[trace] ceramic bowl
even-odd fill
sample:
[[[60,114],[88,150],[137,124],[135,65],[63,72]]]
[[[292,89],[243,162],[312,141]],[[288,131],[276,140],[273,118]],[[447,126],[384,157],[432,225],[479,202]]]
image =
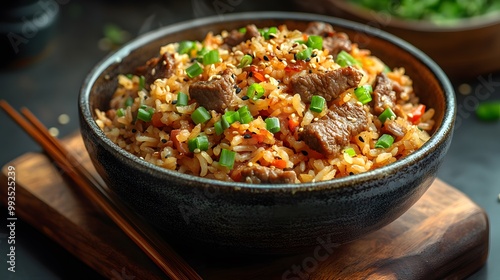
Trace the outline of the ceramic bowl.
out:
[[[316,12],[350,20],[378,28],[404,39],[418,48],[433,59],[445,72],[452,81],[456,82],[465,79],[471,79],[481,75],[500,70],[500,42],[499,38],[500,30],[500,17],[498,12],[482,16],[458,20],[447,24],[439,24],[424,20],[415,21],[401,19],[390,15],[388,11],[375,11],[360,7],[345,0],[313,0],[313,2],[306,2],[297,0],[295,5],[303,11]]]
[[[286,253],[316,246],[320,242],[336,245],[353,240],[378,229],[395,220],[414,204],[432,183],[447,151],[451,140],[455,114],[455,102],[453,88],[443,71],[428,57],[411,45],[385,32],[352,22],[321,15],[284,12],[260,12],[236,14],[198,19],[162,28],[139,37],[98,63],[84,81],[79,98],[79,108],[81,131],[85,145],[98,172],[113,191],[139,215],[176,240],[209,248],[226,249],[233,252],[264,253]],[[289,29],[304,29],[310,21],[323,21],[332,24],[336,30],[346,32],[352,40],[360,42],[360,47],[367,48],[389,65],[403,66],[414,81],[414,88],[420,95],[421,101],[436,109],[436,125],[432,137],[422,148],[405,158],[381,168],[361,174],[333,180],[313,183],[272,185],[225,182],[187,175],[154,166],[121,149],[107,138],[95,123],[95,108],[106,109],[117,84],[117,73],[128,73],[157,53],[161,45],[182,40],[202,40],[208,31],[217,33],[223,30],[230,30],[253,23],[260,27],[288,24]]]

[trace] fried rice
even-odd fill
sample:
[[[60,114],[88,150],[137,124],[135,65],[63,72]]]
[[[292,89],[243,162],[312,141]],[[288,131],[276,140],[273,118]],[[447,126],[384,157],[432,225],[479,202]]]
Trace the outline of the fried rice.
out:
[[[347,37],[343,34],[332,33],[317,35],[297,30],[288,30],[286,25],[258,29],[258,36],[246,36],[239,42],[228,44],[232,36],[248,33],[247,27],[218,34],[208,33],[203,41],[188,41],[171,43],[160,48],[158,57],[169,55],[169,60],[160,61],[170,67],[164,77],[145,72],[153,78],[149,84],[144,71],[136,73],[123,73],[117,77],[117,87],[107,111],[96,110],[96,123],[116,145],[152,164],[182,173],[225,181],[240,181],[252,183],[295,183],[328,180],[365,172],[394,162],[420,148],[428,139],[434,124],[434,110],[419,103],[419,98],[413,90],[411,78],[406,75],[404,68],[396,66],[392,69],[368,50],[359,48],[356,43],[351,43],[347,52],[349,62],[339,60],[340,55],[325,47],[310,42],[309,38]],[[322,97],[325,105],[314,104],[295,91],[294,77],[332,72],[344,67],[352,67],[363,76],[357,85],[341,92],[334,98]],[[362,131],[355,131],[337,143],[326,143],[320,134],[317,139],[323,146],[306,141],[309,136],[303,135],[308,126],[326,119],[342,104],[353,104],[360,107],[366,116]],[[232,87],[230,101],[221,108],[204,110],[203,118],[199,118],[201,103],[192,96],[193,84],[220,80],[225,75],[229,75]],[[373,99],[378,76],[384,76],[393,87],[389,89],[395,99],[383,108],[386,119],[375,109],[374,100],[361,102],[356,90],[367,84],[372,88],[369,99]],[[245,120],[232,117],[243,107],[247,111]],[[145,64],[146,71],[155,72],[160,68],[151,67],[151,62]],[[204,55],[211,50],[218,53],[211,58]],[[388,135],[389,143],[380,143],[383,135]],[[181,96],[187,98],[187,103],[179,104]],[[324,149],[337,144],[336,151]],[[348,115],[339,125],[350,120]],[[283,180],[283,174],[293,175]],[[207,99],[218,99],[216,95]],[[216,61],[207,61],[215,57]]]

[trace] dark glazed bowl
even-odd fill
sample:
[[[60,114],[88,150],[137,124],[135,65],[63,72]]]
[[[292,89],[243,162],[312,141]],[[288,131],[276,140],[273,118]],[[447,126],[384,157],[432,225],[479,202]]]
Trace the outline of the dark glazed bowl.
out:
[[[353,240],[378,229],[395,220],[418,200],[434,180],[451,141],[455,114],[455,102],[453,88],[441,69],[430,59],[408,43],[379,30],[340,19],[312,14],[269,12],[233,14],[222,17],[203,18],[166,27],[147,34],[136,39],[98,63],[85,80],[79,98],[79,108],[82,136],[96,169],[111,189],[137,213],[154,225],[182,241],[202,245],[208,248],[224,248],[240,252],[263,253],[279,253],[295,251],[327,242],[331,246]],[[431,138],[421,149],[407,157],[394,163],[366,173],[329,181],[303,184],[273,185],[226,182],[185,175],[154,166],[121,149],[109,140],[95,123],[95,108],[106,109],[116,86],[117,73],[129,73],[150,58],[156,55],[161,45],[182,40],[201,40],[208,31],[216,33],[222,30],[231,30],[253,22],[259,27],[287,24],[290,29],[304,29],[310,21],[324,21],[332,24],[336,30],[345,32],[363,48],[367,48],[389,65],[405,67],[408,75],[413,78],[415,91],[421,96],[421,101],[436,110],[436,128]]]

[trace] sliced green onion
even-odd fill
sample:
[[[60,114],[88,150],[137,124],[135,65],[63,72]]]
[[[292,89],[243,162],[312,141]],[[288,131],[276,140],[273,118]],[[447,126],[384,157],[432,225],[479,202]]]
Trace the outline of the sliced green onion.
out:
[[[197,137],[191,139],[189,139],[187,143],[188,145],[189,150],[190,152],[194,152],[194,151],[197,147],[196,148],[197,144]]]
[[[299,52],[296,54],[296,58],[300,60],[306,60],[311,57],[312,53],[312,48],[309,48],[309,47],[304,50]]]
[[[251,99],[255,101],[262,97],[265,91],[263,87],[258,83],[254,83],[248,87],[246,95]]]
[[[151,121],[152,117],[154,113],[154,109],[152,108],[148,108],[147,106],[143,105],[138,109],[137,119],[147,122]]]
[[[203,73],[203,67],[201,67],[199,63],[195,62],[194,63],[186,69],[186,73],[189,78],[193,78]]]
[[[354,93],[358,100],[359,101],[363,104],[365,104],[371,101],[372,99],[371,94],[373,91],[372,86],[368,84],[365,84],[364,86],[358,87],[354,90]]]
[[[221,117],[230,125],[235,122],[238,121],[240,121],[240,116],[238,111],[228,111]]]
[[[196,137],[188,140],[188,147],[191,152],[195,152],[196,149],[199,149],[200,151],[204,151],[208,150],[209,144],[209,143],[208,139],[206,135],[200,135]]]
[[[240,122],[243,124],[247,124],[254,120],[254,119],[250,112],[245,112],[240,114]]]
[[[197,136],[196,138],[190,139],[188,141],[188,147],[190,152],[194,152],[195,149],[197,149]]]
[[[139,78],[139,90],[141,90],[145,88],[145,77],[141,75]]]
[[[344,151],[344,153],[347,153],[350,157],[354,157],[356,154],[355,150],[351,147],[347,148]]]
[[[306,41],[302,40],[296,40],[294,41],[300,44],[306,44]]]
[[[243,68],[251,64],[253,60],[252,56],[247,54],[248,55],[244,55],[241,60],[239,66],[238,64],[238,68]]]
[[[132,79],[134,75],[132,74],[126,74],[126,77],[131,80],[132,80]]]
[[[309,109],[314,112],[320,113],[322,112],[324,108],[326,103],[325,99],[321,96],[317,95],[313,95],[311,99],[310,107]]]
[[[377,141],[375,144],[375,148],[388,148],[393,144],[394,140],[393,136],[392,136],[388,134],[383,134]]]
[[[219,164],[222,166],[229,167],[227,168],[232,169],[233,168],[236,154],[236,152],[222,148],[220,155]]]
[[[247,28],[245,27],[241,27],[243,28],[239,28],[238,31],[243,34],[245,34],[247,32]]]
[[[222,116],[220,121],[223,129],[225,130],[226,129],[230,127],[230,124],[224,116]]]
[[[271,34],[276,35],[278,31],[277,27],[271,27],[267,29],[262,29],[261,31],[261,35],[267,40],[269,40],[271,38]]]
[[[240,118],[240,123],[245,124],[250,123],[254,119],[250,111],[249,110],[247,105],[244,106],[238,109],[238,111]]]
[[[229,123],[223,115],[221,118],[221,119],[214,124],[215,130],[217,135],[219,135],[223,134],[224,130],[228,128],[229,128],[230,124]]]
[[[125,114],[125,110],[123,108],[119,108],[116,112],[117,116],[119,117],[123,117]]]
[[[270,117],[265,120],[266,125],[266,129],[272,133],[275,133],[280,131],[280,122],[278,118],[276,117]]]
[[[247,105],[245,105],[241,107],[238,109],[238,111],[240,114],[244,112],[249,112],[249,109]]]
[[[203,57],[203,64],[205,65],[214,64],[218,62],[219,62],[219,54],[218,50],[211,50],[204,54]]]
[[[214,126],[216,134],[217,135],[219,136],[223,134],[224,130],[222,126],[222,121],[218,121],[214,123]]]
[[[207,53],[208,53],[209,50],[204,47],[202,47],[199,51],[198,49],[197,56],[197,61],[202,62],[203,62],[203,56]]]
[[[306,45],[311,48],[314,49],[322,50],[323,48],[323,38],[322,36],[314,35],[310,35],[307,40]]]
[[[188,95],[182,92],[179,92],[177,95],[176,107],[177,106],[187,106],[188,104]]]
[[[191,41],[181,41],[179,44],[178,49],[178,53],[181,54],[190,54],[191,50],[195,49],[196,47],[196,46],[195,42]]]
[[[200,106],[192,113],[191,117],[195,124],[203,123],[211,119],[211,115],[204,107]]]
[[[343,50],[339,52],[336,59],[336,63],[340,65],[342,67],[349,66],[353,66],[358,65],[356,66],[361,66],[361,63],[350,55],[350,54]]]
[[[476,110],[476,115],[480,120],[485,121],[494,121],[500,119],[500,102],[498,101],[491,101],[489,102],[483,102],[479,104]]]
[[[125,102],[125,106],[128,107],[132,106],[134,102],[134,99],[132,97],[128,97]]]
[[[388,119],[396,118],[396,114],[393,112],[391,108],[386,108],[383,113],[379,115],[379,119],[383,124]]]

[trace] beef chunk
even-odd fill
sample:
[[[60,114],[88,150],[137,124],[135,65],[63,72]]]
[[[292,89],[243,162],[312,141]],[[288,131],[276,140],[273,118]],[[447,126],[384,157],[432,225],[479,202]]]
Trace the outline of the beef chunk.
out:
[[[402,99],[404,100],[408,100],[409,97],[410,99],[411,91],[411,87],[403,86],[398,83],[400,82],[394,81],[392,79],[392,90],[395,92],[396,100]]]
[[[319,120],[304,127],[304,130],[299,135],[300,139],[304,141],[311,149],[330,156],[334,156],[338,155],[343,147],[347,145],[352,137],[367,129],[368,127],[368,116],[361,104],[347,102],[340,106],[333,106],[326,115]]]
[[[242,169],[241,173],[243,182],[258,184],[263,183],[280,184],[291,183],[295,183],[296,179],[297,179],[295,171],[284,171],[284,170],[267,167],[254,165],[252,166],[246,166]]]
[[[348,37],[345,33],[336,33],[334,36],[330,37],[324,38],[323,43],[323,48],[329,51],[329,55],[330,54],[335,58],[336,58],[339,52],[343,50],[347,52],[351,52],[352,48],[351,42]]]
[[[384,123],[382,129],[380,130],[384,133],[387,133],[392,135],[396,137],[398,139],[400,139],[406,134],[407,130],[406,128],[398,123],[394,120],[390,119],[387,119]]]
[[[374,89],[373,94],[373,104],[374,110],[376,114],[381,114],[386,108],[390,108],[394,107],[396,100],[396,94],[393,88],[393,83],[384,73],[380,73],[376,76]]]
[[[313,95],[321,95],[328,101],[335,99],[343,92],[358,85],[362,78],[363,74],[353,67],[349,66],[325,73],[310,73],[303,75],[296,75],[291,78],[292,92],[300,94],[303,102],[310,102]]]
[[[329,51],[332,56],[336,57],[339,52],[343,50],[349,53],[352,49],[352,44],[348,37],[348,35],[342,32],[336,32],[330,24],[322,22],[311,22],[308,26],[304,32],[311,35],[319,35],[324,37],[323,42],[323,48]]]
[[[313,22],[309,23],[309,24],[304,32],[304,33],[312,35],[319,35],[325,37],[333,35],[335,31],[332,25],[324,22],[320,22],[316,21],[317,22]]]
[[[226,38],[224,38],[224,44],[225,44],[230,47],[233,47],[239,44],[245,40],[245,34],[242,33],[237,30],[232,30]]]
[[[260,33],[255,25],[251,24],[253,25],[247,25],[246,28],[246,32],[242,33],[237,30],[232,30],[226,38],[224,38],[224,43],[230,47],[234,47],[242,42],[249,40],[254,37],[260,36]]]
[[[190,85],[189,90],[190,97],[196,100],[199,105],[204,107],[208,110],[214,110],[223,114],[225,109],[230,107],[234,97],[234,80],[230,71],[226,71],[219,77],[214,78],[208,81],[198,81]]]
[[[152,58],[147,61],[145,65],[141,66],[136,69],[136,75],[143,75],[145,78],[146,85],[151,85],[157,79],[165,78],[169,78],[173,74],[175,61],[173,54],[169,53],[166,53],[158,57]]]

